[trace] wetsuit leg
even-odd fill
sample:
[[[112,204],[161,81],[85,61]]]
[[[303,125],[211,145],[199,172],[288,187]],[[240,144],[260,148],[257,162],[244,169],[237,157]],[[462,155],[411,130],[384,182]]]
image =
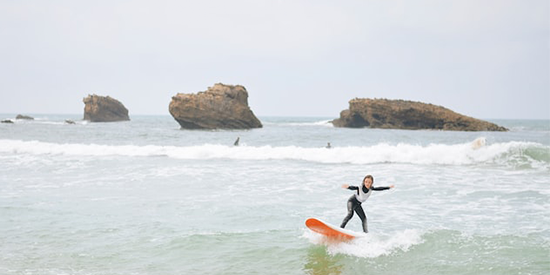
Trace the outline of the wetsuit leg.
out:
[[[347,215],[342,222],[340,226],[341,228],[345,228],[345,227],[349,221],[353,216],[354,211],[357,206],[361,207],[360,206],[360,202],[357,201],[353,195],[347,202],[347,207],[348,213]]]
[[[366,233],[368,233],[367,218],[365,213],[361,205],[359,203],[358,207],[355,208],[355,211],[360,218],[362,222],[363,231]]]

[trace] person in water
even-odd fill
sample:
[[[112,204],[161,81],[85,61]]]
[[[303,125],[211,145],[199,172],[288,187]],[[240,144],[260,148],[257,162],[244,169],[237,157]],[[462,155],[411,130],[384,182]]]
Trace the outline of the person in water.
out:
[[[362,221],[363,232],[368,233],[367,218],[361,204],[369,198],[373,191],[377,191],[388,190],[395,187],[392,184],[388,187],[374,187],[373,184],[374,179],[371,175],[367,175],[363,180],[361,186],[351,186],[346,184],[342,185],[342,188],[352,190],[356,190],[356,193],[350,197],[347,203],[348,214],[347,215],[342,222],[343,223],[339,226],[344,229],[346,225],[353,216],[355,211]]]

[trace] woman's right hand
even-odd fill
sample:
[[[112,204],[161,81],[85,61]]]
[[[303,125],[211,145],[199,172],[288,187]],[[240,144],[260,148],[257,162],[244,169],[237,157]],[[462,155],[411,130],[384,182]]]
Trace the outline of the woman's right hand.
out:
[[[343,183],[342,188],[347,189],[349,186],[350,185],[344,184]]]

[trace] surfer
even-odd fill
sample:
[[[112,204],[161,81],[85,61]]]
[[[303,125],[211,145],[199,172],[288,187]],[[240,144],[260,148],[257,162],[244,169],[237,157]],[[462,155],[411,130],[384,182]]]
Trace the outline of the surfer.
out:
[[[346,225],[353,216],[354,210],[360,218],[362,222],[363,231],[368,234],[367,218],[361,204],[369,198],[372,193],[371,191],[380,191],[389,189],[394,188],[394,185],[390,185],[389,187],[376,187],[372,186],[374,180],[371,175],[366,175],[361,186],[352,186],[345,184],[341,187],[350,190],[356,190],[356,194],[352,195],[349,199],[347,203],[348,214],[347,215],[342,222],[343,223],[339,226],[344,229]]]

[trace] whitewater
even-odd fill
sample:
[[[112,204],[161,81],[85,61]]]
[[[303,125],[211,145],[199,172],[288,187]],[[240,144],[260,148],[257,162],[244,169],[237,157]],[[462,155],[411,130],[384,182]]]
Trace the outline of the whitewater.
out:
[[[218,130],[214,131],[182,130],[170,116],[134,116],[131,121],[116,123],[90,123],[70,115],[34,115],[35,121],[14,120],[15,115],[5,114],[2,119],[13,119],[15,124],[0,124],[0,274],[419,274],[548,274],[550,270],[550,120],[498,120],[493,122],[509,128],[509,132],[455,132],[333,128],[329,118],[260,117],[264,128],[251,130]],[[303,223],[308,217],[316,217],[338,225],[347,213],[346,202],[351,193],[339,186],[343,184],[358,185],[366,174],[373,174],[376,186],[396,185],[393,190],[374,193],[363,206],[368,217],[370,233],[366,237],[349,242],[332,242],[308,230]],[[354,216],[346,229],[361,231],[360,220]],[[75,120],[75,125],[64,124],[66,119]],[[239,146],[232,145],[239,138]]]
[[[547,148],[541,144],[530,142],[518,142],[498,143],[476,148],[470,143],[450,145],[440,144],[432,144],[425,146],[406,144],[401,143],[394,145],[383,143],[374,146],[362,147],[356,147],[352,146],[336,148],[306,148],[294,146],[274,147],[268,145],[259,147],[249,146],[232,146],[216,144],[209,144],[187,147],[148,145],[144,146],[126,145],[112,145],[57,143],[53,143],[34,141],[8,140],[0,140],[0,152],[43,155],[90,156],[122,156],[133,157],[164,156],[172,158],[193,160],[208,159],[263,160],[299,160],[322,163],[340,163],[363,164],[388,163],[433,164],[457,165],[499,163],[511,165],[515,162],[531,166],[547,167],[550,157],[546,154]]]

